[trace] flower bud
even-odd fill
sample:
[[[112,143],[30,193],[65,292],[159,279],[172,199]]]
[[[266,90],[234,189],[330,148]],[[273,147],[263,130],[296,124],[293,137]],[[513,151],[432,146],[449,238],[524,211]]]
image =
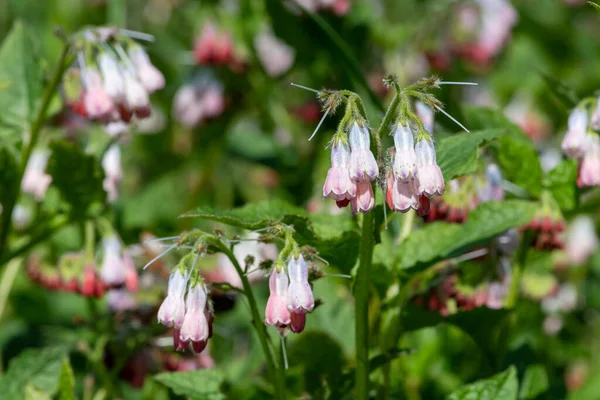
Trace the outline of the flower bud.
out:
[[[417,173],[416,158],[414,147],[414,141],[412,132],[410,126],[406,125],[406,127],[399,123],[394,133],[394,141],[396,150],[393,163],[393,172],[396,178],[403,181],[407,181],[415,177]]]
[[[434,145],[432,141],[427,139],[423,139],[418,141],[415,147],[415,151],[417,159],[418,177],[418,193],[420,194],[424,193],[430,197],[436,194],[440,195],[444,193],[444,179],[441,171],[436,162],[436,155]]]
[[[37,201],[42,201],[49,186],[52,180],[51,176],[45,173],[46,168],[50,154],[47,150],[35,150],[31,155],[26,167],[22,182],[21,183],[21,190],[26,193],[32,194]]]
[[[312,311],[314,307],[314,299],[311,287],[308,281],[308,265],[301,254],[297,260],[292,256],[287,266],[290,281],[287,296],[287,307],[290,312],[295,313],[304,313]]]
[[[199,283],[190,288],[185,301],[186,305],[186,312],[180,332],[180,340],[183,342],[192,342],[192,346],[195,352],[199,353],[205,348],[209,333],[208,322],[206,318],[205,311],[207,304],[207,296],[202,284]]]
[[[359,212],[365,213],[371,210],[374,206],[374,196],[371,182],[367,179],[363,179],[356,183],[356,196],[350,200],[350,203],[353,214],[357,214]]]
[[[149,57],[145,51],[141,46],[134,46],[129,50],[128,54],[136,70],[136,73],[142,85],[147,92],[152,93],[164,87],[165,85],[165,79],[163,75],[151,62]]]
[[[579,158],[583,155],[588,145],[588,137],[587,133],[588,118],[586,109],[582,108],[576,108],[570,113],[568,120],[568,130],[562,142],[561,148],[566,155],[571,158]]]
[[[331,152],[331,167],[328,172],[326,180],[323,189],[323,197],[325,198],[329,197],[337,201],[347,199],[353,199],[356,195],[356,184],[350,178],[348,167],[350,155],[350,150],[348,146],[342,142],[338,142],[333,144]]]
[[[366,127],[361,127],[355,122],[350,129],[350,133],[349,138],[352,152],[351,152],[349,165],[350,175],[351,179],[358,181],[364,178],[368,178],[371,182],[376,178],[379,173],[378,165],[373,154],[370,149],[370,138],[368,130]]]
[[[187,278],[185,277],[180,269],[176,269],[169,278],[168,288],[168,292],[167,296],[161,305],[158,312],[158,322],[166,326],[173,326],[180,327],[182,326],[185,313],[185,305],[184,298],[187,285]]]
[[[266,313],[265,322],[266,324],[278,327],[285,327],[290,324],[290,313],[287,307],[288,285],[288,277],[284,269],[278,272],[276,267],[274,267],[271,273],[269,281],[269,287],[270,293],[266,307],[265,315]]]
[[[300,333],[304,330],[306,321],[306,313],[300,313],[292,312],[291,315],[291,319],[290,328],[293,333]]]

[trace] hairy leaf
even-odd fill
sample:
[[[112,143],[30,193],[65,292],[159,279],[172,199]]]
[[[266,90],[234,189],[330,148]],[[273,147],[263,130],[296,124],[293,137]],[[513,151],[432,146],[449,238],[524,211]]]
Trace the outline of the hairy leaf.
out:
[[[333,216],[329,215],[309,214],[302,209],[280,200],[273,200],[264,202],[249,204],[233,210],[219,210],[208,207],[201,207],[193,211],[183,214],[182,217],[189,217],[215,221],[232,226],[250,230],[260,229],[278,222],[294,226],[295,232],[294,237],[302,245],[309,245],[315,247],[323,258],[332,264],[347,272],[352,268],[358,255],[358,247],[359,235],[357,229],[348,215]]]
[[[535,364],[537,365],[532,365],[527,368],[523,377],[519,394],[519,400],[534,400],[544,393],[549,389],[549,380],[545,369],[543,365]]]
[[[99,162],[93,156],[86,154],[76,145],[72,143],[64,141],[56,141],[50,145],[52,153],[48,163],[47,171],[52,177],[52,185],[58,188],[63,197],[72,207],[72,212],[81,216],[93,202],[103,202],[105,198],[105,192],[103,188],[103,184],[104,174]]]
[[[573,160],[566,160],[547,173],[543,180],[543,186],[550,191],[560,207],[564,210],[571,210],[575,208],[577,204],[577,188],[576,184],[577,174],[577,162]]]
[[[25,389],[28,383],[34,386],[38,389],[51,395],[56,392],[58,385],[58,380],[62,363],[67,353],[65,347],[55,347],[53,348],[27,350],[23,352],[9,364],[6,374],[0,377],[0,393],[8,399],[18,399],[24,397]]]
[[[215,369],[205,369],[201,370],[189,371],[184,372],[162,373],[154,376],[154,379],[173,390],[175,394],[189,397],[195,400],[215,400],[226,398],[220,391],[220,387],[224,380],[222,373]]]
[[[449,400],[517,400],[518,384],[516,370],[514,366],[512,366],[504,372],[487,379],[478,381],[472,384],[467,385],[460,388],[448,397]]]
[[[65,359],[62,364],[59,378],[58,389],[58,400],[75,400],[74,390],[75,388],[74,374],[68,359]]]
[[[504,132],[500,129],[491,129],[467,133],[457,134],[441,140],[436,150],[438,163],[443,173],[445,181],[447,182],[457,177],[472,173],[477,170],[480,153],[479,146],[486,142],[498,138]]]
[[[25,388],[24,400],[51,400],[52,398],[51,396],[44,392],[39,389],[30,383],[29,382]]]
[[[0,141],[12,147],[19,147],[24,136],[29,134],[39,106],[43,89],[41,64],[37,54],[33,39],[34,37],[22,22],[16,22],[0,48],[0,80],[3,84],[3,88],[0,92]]]
[[[412,233],[402,245],[397,248],[397,258],[396,267],[401,270],[412,268],[421,269],[442,259],[452,256],[458,252],[476,244],[487,240],[511,228],[520,226],[532,220],[537,205],[532,202],[517,200],[510,200],[502,202],[489,202],[481,204],[469,214],[467,222],[461,225],[438,222],[426,225],[421,229]]]

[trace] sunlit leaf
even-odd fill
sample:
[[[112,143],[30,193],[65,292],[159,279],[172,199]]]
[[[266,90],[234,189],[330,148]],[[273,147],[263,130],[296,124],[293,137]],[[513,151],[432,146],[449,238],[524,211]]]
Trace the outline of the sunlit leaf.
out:
[[[220,387],[224,380],[223,374],[215,369],[203,369],[193,371],[166,373],[162,373],[154,376],[154,379],[171,389],[176,394],[189,397],[195,400],[217,400],[226,398],[220,391]]]
[[[512,365],[509,369],[504,372],[487,379],[478,381],[472,384],[467,385],[460,388],[449,396],[448,400],[517,400],[518,384],[516,370]]]
[[[535,400],[549,389],[549,380],[545,369],[543,365],[536,364],[529,366],[526,370],[521,383],[521,387],[519,393],[519,400]]]
[[[543,180],[544,189],[545,188],[549,190],[560,207],[564,210],[571,210],[575,208],[577,204],[577,190],[576,181],[578,172],[577,171],[577,162],[573,160],[566,160],[547,173]]]

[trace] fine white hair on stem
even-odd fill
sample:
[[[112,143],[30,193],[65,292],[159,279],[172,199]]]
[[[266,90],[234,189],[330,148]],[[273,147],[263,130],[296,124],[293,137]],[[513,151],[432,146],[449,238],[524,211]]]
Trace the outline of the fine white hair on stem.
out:
[[[502,184],[502,188],[506,191],[512,194],[522,198],[529,198],[528,192],[523,188],[509,181],[503,179]]]
[[[286,349],[285,340],[283,335],[280,335],[281,341],[281,347],[283,358],[285,370],[287,370],[289,366],[288,363],[287,353]]]
[[[437,82],[437,85],[459,85],[474,86],[478,86],[478,83],[472,82],[464,82],[446,81],[441,81]]]
[[[143,243],[149,243],[167,241],[177,239],[181,238],[180,237],[179,235],[175,236],[165,237],[159,238],[155,238],[144,240]]]
[[[485,249],[481,249],[470,252],[457,257],[453,260],[456,264],[466,261],[472,260],[485,255],[489,253],[488,249],[483,248]]]
[[[352,276],[348,274],[323,274],[323,277],[334,277],[350,279],[352,278]]]
[[[453,117],[445,111],[440,107],[436,105],[434,105],[435,108],[449,118],[458,125],[464,130],[468,133],[470,133],[470,131],[458,121]]]
[[[319,122],[316,128],[313,133],[308,140],[312,140],[321,126],[328,114],[330,110],[331,109],[327,108],[323,116]]]
[[[256,272],[260,271],[262,269],[259,267],[258,267],[251,269],[252,270],[246,272],[246,273],[243,275],[248,276],[253,273]]]
[[[387,207],[385,197],[384,195],[382,198],[383,207],[384,221],[384,229],[387,230],[388,228],[387,211]]]
[[[313,255],[313,256],[321,261],[328,266],[329,266],[329,262],[323,258],[316,254]]]
[[[318,94],[321,93],[320,91],[309,87],[297,84],[296,84],[292,82],[291,85],[292,86],[296,87],[313,92]]]
[[[143,268],[143,270],[144,270],[153,263],[159,259],[164,256],[177,247],[177,244],[174,244],[170,246],[164,251],[147,263]]]
[[[119,29],[119,33],[120,33],[125,36],[136,39],[149,42],[154,42],[156,38],[152,35],[147,33],[126,29]]]

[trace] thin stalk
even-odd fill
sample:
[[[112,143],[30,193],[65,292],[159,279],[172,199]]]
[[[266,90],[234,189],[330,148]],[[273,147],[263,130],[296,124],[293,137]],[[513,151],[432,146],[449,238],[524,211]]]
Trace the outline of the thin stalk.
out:
[[[405,215],[402,226],[400,234],[398,238],[398,243],[402,243],[410,234],[412,230],[416,213],[414,210],[409,210]]]
[[[2,317],[6,306],[7,301],[15,279],[23,260],[14,258],[8,265],[1,279],[0,284],[0,321]]]
[[[516,255],[516,262],[512,266],[511,281],[505,303],[505,308],[513,308],[515,305],[518,298],[519,290],[519,284],[523,268],[525,264],[528,251],[530,247],[531,233],[526,231],[521,240],[519,248]]]
[[[356,362],[356,398],[360,400],[365,400],[369,398],[369,319],[368,311],[370,280],[370,272],[374,245],[373,228],[373,212],[363,214],[362,232],[359,256],[359,265],[354,288],[355,304]]]
[[[20,191],[20,187],[26,167],[32,152],[39,138],[40,132],[45,121],[47,111],[53,97],[61,81],[65,69],[64,64],[70,49],[70,43],[66,42],[58,61],[53,77],[45,91],[41,106],[35,121],[32,125],[30,141],[24,146],[21,157],[20,173],[19,178],[19,185],[15,190],[15,194],[4,204],[0,232],[0,257],[6,249],[7,240],[11,226],[13,208],[17,202]]]
[[[285,372],[282,366],[277,366],[274,359],[274,356],[269,347],[269,339],[261,316],[250,284],[247,277],[232,251],[229,247],[221,243],[220,247],[223,252],[230,260],[234,266],[242,282],[244,292],[250,306],[252,318],[252,322],[258,335],[265,357],[269,370],[273,378],[275,383],[276,399],[280,400],[285,399]]]

